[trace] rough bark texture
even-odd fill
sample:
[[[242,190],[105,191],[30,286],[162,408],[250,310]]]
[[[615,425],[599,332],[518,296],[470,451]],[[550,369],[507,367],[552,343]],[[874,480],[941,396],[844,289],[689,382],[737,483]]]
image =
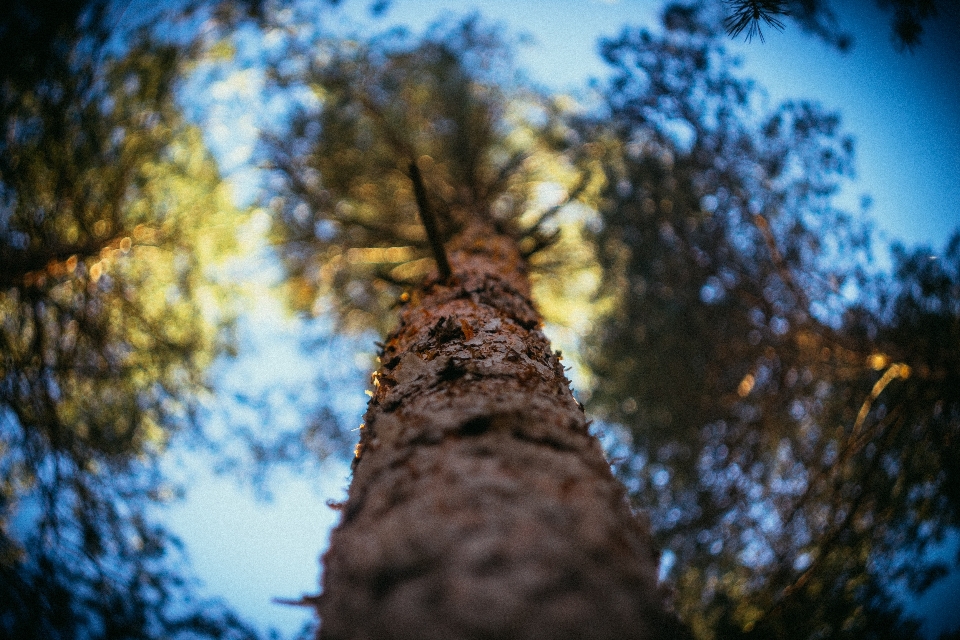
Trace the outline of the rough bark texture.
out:
[[[318,601],[321,639],[404,638],[415,640],[474,638],[653,638],[686,637],[666,610],[657,586],[657,555],[646,529],[631,511],[596,439],[590,436],[582,406],[573,398],[563,368],[540,328],[542,320],[532,304],[526,266],[512,240],[478,224],[451,242],[452,279],[425,285],[401,311],[399,327],[388,337],[375,378],[376,390],[366,414],[348,499],[324,560],[323,592]]]

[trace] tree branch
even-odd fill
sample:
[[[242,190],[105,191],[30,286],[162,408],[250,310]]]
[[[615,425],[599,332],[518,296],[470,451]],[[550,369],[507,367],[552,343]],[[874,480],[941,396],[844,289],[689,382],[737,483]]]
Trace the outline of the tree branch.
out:
[[[541,213],[531,226],[521,232],[520,236],[536,236],[541,233],[541,229],[545,223],[551,219],[565,207],[578,198],[585,190],[589,182],[589,178],[585,173],[581,178],[578,183],[563,201]]]
[[[410,175],[420,216],[436,261],[441,280],[448,280],[452,274],[451,268],[440,236],[437,221],[429,205],[423,179],[415,160],[411,160],[409,167]]]

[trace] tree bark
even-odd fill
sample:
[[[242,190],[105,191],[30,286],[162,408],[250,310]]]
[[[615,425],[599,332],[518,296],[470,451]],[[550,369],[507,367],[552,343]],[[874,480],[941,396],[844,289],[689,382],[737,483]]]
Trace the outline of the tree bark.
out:
[[[478,221],[449,243],[452,278],[427,282],[401,309],[399,326],[386,341],[356,455],[352,484],[324,561],[323,591],[317,602],[321,639],[402,638],[416,640],[474,638],[670,638],[687,636],[667,608],[657,584],[658,555],[645,525],[633,513],[569,387],[563,368],[541,329],[541,318],[531,301],[527,267],[513,239]]]

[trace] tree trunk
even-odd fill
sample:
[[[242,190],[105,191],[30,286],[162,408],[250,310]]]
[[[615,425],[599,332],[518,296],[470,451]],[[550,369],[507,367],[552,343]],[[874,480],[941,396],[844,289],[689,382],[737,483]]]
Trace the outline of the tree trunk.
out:
[[[559,358],[540,329],[542,320],[531,302],[527,267],[513,239],[477,222],[449,243],[453,277],[447,282],[432,281],[414,293],[400,313],[400,323],[385,345],[357,451],[350,493],[324,559],[323,593],[318,600],[321,639],[406,638],[413,640],[476,638],[667,638],[687,636],[666,608],[657,584],[658,557],[646,528],[631,511],[621,485],[615,480],[579,403],[573,398]]]

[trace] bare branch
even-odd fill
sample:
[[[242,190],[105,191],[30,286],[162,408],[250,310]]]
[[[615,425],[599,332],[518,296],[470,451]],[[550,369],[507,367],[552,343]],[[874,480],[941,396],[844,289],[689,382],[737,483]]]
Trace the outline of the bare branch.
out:
[[[521,233],[521,236],[537,236],[542,235],[541,230],[542,226],[551,219],[561,210],[577,198],[587,187],[589,180],[587,175],[585,174],[574,188],[562,202],[548,209],[540,215],[533,224]]]
[[[439,275],[442,280],[449,280],[452,274],[451,268],[440,236],[436,218],[430,208],[423,179],[415,160],[411,160],[409,167],[410,175],[421,219],[437,264]]]

